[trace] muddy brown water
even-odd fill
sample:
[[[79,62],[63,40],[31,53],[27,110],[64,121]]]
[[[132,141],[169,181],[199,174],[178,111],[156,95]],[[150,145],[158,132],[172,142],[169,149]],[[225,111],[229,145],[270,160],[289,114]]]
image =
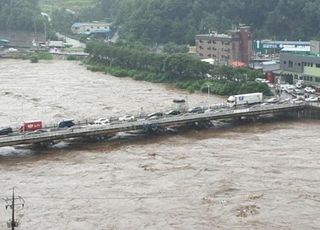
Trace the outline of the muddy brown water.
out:
[[[284,120],[280,121],[251,123],[223,128],[198,131],[188,131],[174,135],[95,143],[80,143],[73,145],[63,142],[51,149],[39,151],[8,147],[0,148],[0,199],[11,195],[10,189],[14,186],[17,193],[25,198],[26,204],[22,212],[20,229],[320,229],[320,164],[319,147],[320,121]],[[64,117],[73,118],[79,120],[109,116],[115,116],[125,113],[139,113],[142,107],[146,112],[169,109],[173,98],[183,98],[187,97],[190,105],[208,104],[208,97],[203,94],[191,94],[160,84],[152,84],[90,72],[76,62],[54,61],[32,64],[27,61],[11,60],[0,60],[0,78],[1,82],[0,103],[0,125],[16,125],[26,119],[42,119],[47,124],[55,122]],[[0,201],[0,229],[6,229],[6,221],[9,217],[9,212],[4,209],[5,202]],[[217,97],[210,97],[210,103],[220,103],[225,99]]]

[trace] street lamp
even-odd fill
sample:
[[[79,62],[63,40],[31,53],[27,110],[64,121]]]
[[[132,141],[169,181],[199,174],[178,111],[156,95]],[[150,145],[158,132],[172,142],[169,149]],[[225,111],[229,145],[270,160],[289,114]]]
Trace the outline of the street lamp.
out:
[[[211,83],[207,83],[205,84],[207,88],[207,95],[208,105],[208,109],[210,107],[209,104],[210,91],[210,87],[213,85]]]
[[[47,41],[47,34],[46,21],[43,20],[44,29],[45,41],[45,45]],[[43,12],[41,12],[41,16],[47,18],[48,22],[50,23],[51,22],[51,18],[50,17],[47,13]]]

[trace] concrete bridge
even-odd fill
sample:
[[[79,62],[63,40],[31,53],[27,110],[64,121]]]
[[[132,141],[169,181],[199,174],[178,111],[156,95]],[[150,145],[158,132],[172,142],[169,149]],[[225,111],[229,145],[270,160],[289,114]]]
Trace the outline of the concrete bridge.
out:
[[[283,104],[270,104],[266,105],[238,108],[226,108],[223,110],[218,110],[207,113],[188,113],[177,115],[166,116],[156,119],[151,120],[145,119],[141,119],[136,121],[120,122],[119,121],[104,125],[77,125],[67,129],[49,128],[42,130],[44,132],[39,132],[13,133],[9,135],[0,137],[0,147],[7,146],[11,146],[25,144],[46,144],[51,143],[54,141],[72,138],[88,138],[96,136],[105,136],[114,134],[118,132],[138,130],[142,130],[146,127],[159,127],[163,128],[186,124],[192,124],[204,122],[209,122],[212,120],[216,120],[246,117],[256,117],[267,114],[292,113],[299,115],[303,113],[307,105],[305,104],[293,104],[288,102]]]

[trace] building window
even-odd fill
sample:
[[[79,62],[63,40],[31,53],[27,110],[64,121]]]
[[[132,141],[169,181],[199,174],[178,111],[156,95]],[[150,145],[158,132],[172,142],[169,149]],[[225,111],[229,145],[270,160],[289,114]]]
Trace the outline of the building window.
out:
[[[293,67],[293,62],[291,61],[289,61],[288,67],[291,68]]]
[[[299,68],[301,65],[301,63],[298,63]]]
[[[315,77],[315,81],[318,82],[320,82],[320,77]]]
[[[294,79],[297,80],[298,78],[297,74],[296,76],[295,74]]]
[[[313,81],[313,77],[310,76],[309,79],[309,81],[313,82],[311,81]]]
[[[283,64],[286,65],[288,63],[285,61],[283,61]]]
[[[320,64],[316,64],[316,68],[320,68]]]

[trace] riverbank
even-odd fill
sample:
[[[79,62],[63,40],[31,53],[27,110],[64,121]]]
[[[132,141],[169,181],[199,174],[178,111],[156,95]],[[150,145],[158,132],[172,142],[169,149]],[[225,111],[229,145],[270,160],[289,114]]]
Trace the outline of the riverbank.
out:
[[[142,71],[125,69],[125,68],[105,66],[103,65],[93,65],[89,62],[87,66],[87,69],[94,72],[101,72],[112,75],[118,77],[129,77],[135,80],[140,81],[144,81],[154,83],[165,83],[170,84],[174,86],[179,89],[184,89],[191,93],[196,91],[223,96],[250,93],[259,92],[263,92],[267,96],[273,95],[267,85],[255,82],[249,82],[245,84],[240,84],[235,82],[222,80],[213,80],[209,78],[200,80],[182,80],[178,81],[171,79],[164,75],[151,72]]]
[[[270,88],[264,83],[259,83],[254,80],[262,77],[264,73],[244,68],[237,69],[226,66],[214,66],[186,54],[167,54],[163,53],[159,54],[147,51],[143,51],[123,45],[108,45],[104,43],[88,43],[85,51],[90,54],[89,58],[87,62],[89,70],[107,73],[119,77],[127,76],[137,80],[142,80],[157,83],[169,83],[174,85],[178,88],[186,89],[191,92],[200,91],[224,96],[248,93],[261,92],[265,95],[272,95]]]

